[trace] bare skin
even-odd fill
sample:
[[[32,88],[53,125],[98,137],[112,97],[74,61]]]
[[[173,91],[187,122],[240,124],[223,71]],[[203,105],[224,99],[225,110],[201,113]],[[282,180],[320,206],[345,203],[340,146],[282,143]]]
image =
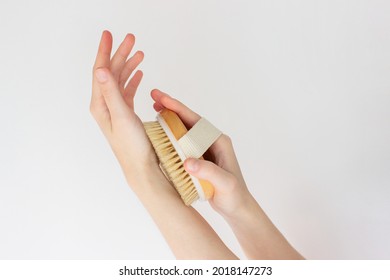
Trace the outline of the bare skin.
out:
[[[112,36],[108,31],[104,31],[102,36],[93,70],[92,96],[90,110],[110,145],[120,164],[129,185],[151,215],[177,259],[237,259],[236,255],[225,245],[210,226],[196,210],[185,205],[160,170],[154,151],[147,137],[141,121],[134,111],[134,97],[143,75],[139,69],[129,78],[145,57],[140,50],[128,59],[135,42],[135,37],[129,33],[111,58]],[[196,177],[210,181],[215,187],[215,194],[209,201],[212,208],[224,217],[231,227],[247,257],[251,259],[302,259],[301,255],[293,248],[271,222],[248,190],[235,155],[232,143],[228,136],[222,135],[209,150],[207,160],[187,159],[185,163],[186,170]],[[188,128],[192,127],[201,117],[180,102],[159,90],[155,89],[151,93],[156,111],[166,108],[176,112]]]

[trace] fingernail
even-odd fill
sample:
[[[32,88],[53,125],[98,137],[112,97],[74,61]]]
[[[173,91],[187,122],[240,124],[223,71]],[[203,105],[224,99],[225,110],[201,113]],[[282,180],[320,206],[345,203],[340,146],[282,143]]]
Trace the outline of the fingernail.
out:
[[[193,172],[197,171],[199,167],[199,163],[198,160],[197,160],[193,158],[190,158],[185,161],[187,161],[186,164],[187,170]]]
[[[95,73],[96,79],[97,77],[98,82],[102,83],[107,81],[108,77],[107,78],[107,73],[102,69],[97,69]]]
[[[157,90],[164,96],[166,96],[171,97],[166,93],[161,91],[161,90]]]

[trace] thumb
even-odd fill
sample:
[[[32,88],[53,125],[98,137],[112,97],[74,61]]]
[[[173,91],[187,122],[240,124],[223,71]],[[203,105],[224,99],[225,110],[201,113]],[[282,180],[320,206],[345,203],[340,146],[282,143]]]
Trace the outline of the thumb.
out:
[[[129,108],[126,104],[121,93],[118,88],[118,85],[111,73],[109,69],[105,68],[99,68],[95,70],[95,75],[100,92],[103,96],[109,110],[112,118],[123,116],[127,114],[129,110]]]
[[[234,188],[236,180],[235,176],[227,171],[218,166],[212,162],[206,160],[202,160],[193,158],[189,158],[184,161],[184,166],[187,172],[196,177],[210,182],[212,184],[213,184],[217,192],[223,193]]]

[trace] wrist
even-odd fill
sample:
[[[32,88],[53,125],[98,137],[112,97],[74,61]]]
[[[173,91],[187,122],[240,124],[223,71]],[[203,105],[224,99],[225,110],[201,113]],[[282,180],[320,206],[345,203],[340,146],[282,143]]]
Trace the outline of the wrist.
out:
[[[257,202],[248,190],[239,195],[239,201],[233,209],[229,211],[221,211],[220,213],[225,219],[229,223],[237,223],[241,221],[247,220],[251,220],[255,217],[258,217],[264,214],[264,213]]]
[[[141,159],[134,159],[134,157],[129,158],[123,157],[121,158],[117,157],[118,161],[120,165],[124,175],[128,183],[131,187],[136,186],[142,184],[150,177],[156,177],[160,171],[159,165],[154,155],[143,157]]]
[[[171,196],[173,195],[179,197],[177,193],[171,184],[166,178],[162,172],[158,164],[151,163],[146,165],[141,168],[134,169],[130,171],[124,171],[127,183],[135,193],[140,199],[144,197],[159,197],[167,195]]]

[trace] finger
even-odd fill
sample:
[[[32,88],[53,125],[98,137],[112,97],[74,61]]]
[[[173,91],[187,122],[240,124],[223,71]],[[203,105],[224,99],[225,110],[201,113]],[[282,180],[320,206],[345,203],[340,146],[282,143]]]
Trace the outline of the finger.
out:
[[[154,89],[151,93],[151,97],[152,97],[154,101],[162,106],[171,110],[178,114],[180,118],[187,127],[188,128],[192,127],[201,117],[179,101],[171,97],[167,94],[157,89]]]
[[[104,67],[109,68],[110,66],[110,58],[112,46],[112,36],[110,32],[106,30],[105,29],[102,34],[98,49],[98,51],[93,68],[93,73],[98,68],[100,68]],[[92,96],[91,103],[101,103],[103,97],[102,97],[98,87],[95,80],[95,75],[93,75],[92,88]]]
[[[164,108],[161,104],[157,103],[155,103],[154,102],[153,107],[157,112],[159,112]]]
[[[135,36],[132,34],[127,34],[126,36],[118,48],[111,60],[111,70],[114,77],[118,80],[123,68],[125,65],[127,58],[129,55],[134,45],[135,41]]]
[[[98,51],[93,69],[95,70],[98,68],[105,67],[109,68],[110,66],[110,58],[112,47],[112,36],[110,32],[106,30],[102,32],[102,34],[99,46]]]
[[[131,58],[127,60],[127,61],[122,69],[122,72],[120,73],[119,82],[119,86],[120,88],[124,88],[127,81],[131,75],[132,73],[141,62],[143,61],[144,57],[144,53],[141,51],[137,51]]]
[[[196,159],[192,158],[187,158],[184,163],[184,166],[187,172],[196,177],[210,182],[215,187],[216,191],[220,192],[224,192],[229,191],[235,186],[236,178],[230,173],[209,161]]]
[[[242,176],[234,150],[233,145],[231,139],[227,135],[223,134],[211,146],[208,151],[212,156],[212,162],[215,162],[219,166],[238,177]],[[205,156],[206,159],[206,155]]]
[[[136,93],[138,87],[141,81],[143,76],[143,72],[140,70],[138,70],[131,79],[127,85],[124,91],[124,97],[127,104],[131,108],[135,107],[134,106],[134,97]]]
[[[117,83],[110,71],[106,68],[99,68],[95,70],[95,75],[98,85],[100,91],[103,96],[108,108],[112,120],[115,120],[115,118],[120,118],[128,115],[130,111],[123,98],[123,97],[118,88]]]
[[[111,126],[109,111],[105,101],[100,91],[100,89],[95,77],[93,72],[92,93],[90,106],[90,110],[92,114],[99,124],[104,130]],[[98,51],[93,68],[93,71],[100,67],[110,67],[110,58],[112,46],[112,36],[109,31],[105,30],[102,34],[98,49]]]

